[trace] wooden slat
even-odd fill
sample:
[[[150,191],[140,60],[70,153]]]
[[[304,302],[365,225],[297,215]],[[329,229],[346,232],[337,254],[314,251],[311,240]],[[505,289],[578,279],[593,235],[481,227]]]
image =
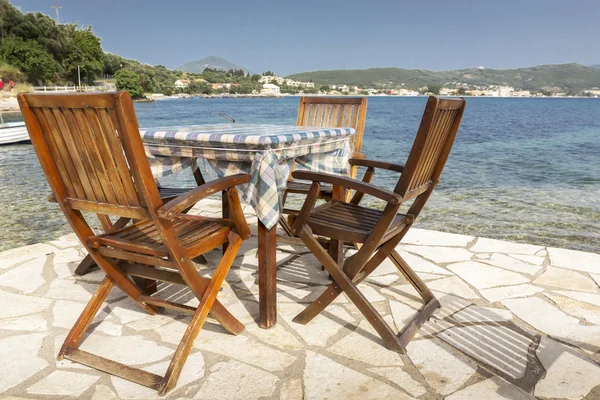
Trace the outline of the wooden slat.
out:
[[[36,96],[30,96],[28,99],[29,106],[33,108],[46,108],[53,109],[58,107],[75,108],[107,108],[114,107],[115,99],[115,94],[111,93],[101,94],[103,93],[83,94],[60,95],[60,103],[57,102],[59,96],[52,94],[40,94],[36,93]]]
[[[85,198],[85,192],[73,160],[68,148],[60,131],[60,128],[56,121],[55,116],[49,109],[43,109],[43,114],[48,124],[48,127],[53,138],[61,158],[69,175],[70,181],[67,185],[72,185],[74,192],[74,196],[81,198]]]
[[[71,198],[77,195],[70,176],[60,151],[53,134],[49,126],[45,116],[41,110],[36,108],[32,110],[35,115],[46,140],[51,150],[51,154],[53,158],[62,180],[64,182],[67,193]]]
[[[101,245],[117,248],[124,250],[153,256],[157,256],[164,257],[168,255],[168,251],[164,246],[156,244],[150,244],[137,242],[124,239],[119,239],[108,236],[99,236],[97,239]]]
[[[75,140],[72,133],[68,127],[65,119],[61,110],[54,108],[52,111],[61,134],[72,160],[85,195],[85,199],[90,200],[96,200],[95,194],[89,179],[78,149],[80,145]]]
[[[322,126],[323,122],[324,106],[323,104],[318,104],[317,106],[316,104],[317,110],[316,119],[314,123],[314,126]]]
[[[152,305],[159,307],[167,308],[178,311],[188,314],[194,315],[197,308],[189,306],[173,302],[166,300],[144,295],[140,297],[140,300]]]
[[[64,355],[65,358],[101,371],[108,373],[153,389],[157,391],[164,377],[143,370],[134,368],[75,348],[68,348]]]
[[[86,144],[86,149],[93,167],[94,174],[97,178],[103,193],[103,198],[110,203],[116,203],[117,199],[110,181],[110,178],[107,173],[108,168],[105,164],[104,158],[100,153],[98,145],[102,140],[94,135],[90,126],[89,119],[84,111],[80,109],[76,109],[72,111],[79,128],[79,131],[83,140]]]
[[[112,204],[80,199],[67,198],[66,200],[70,207],[73,209],[92,212],[94,213],[114,215],[136,219],[147,219],[151,217],[147,209],[141,207],[123,206],[116,204]]]
[[[146,265],[134,264],[128,263],[121,267],[123,273],[134,276],[166,282],[183,285],[186,285],[185,281],[184,281],[179,273],[172,271],[167,271],[162,269],[150,268]]]
[[[94,200],[106,202],[106,198],[102,190],[96,171],[96,167],[93,163],[89,148],[89,144],[84,136],[72,110],[70,109],[61,109],[65,122],[76,145],[78,153],[84,169],[83,171],[89,180],[94,196],[89,200]]]
[[[98,115],[94,109],[85,109],[85,114],[89,122],[97,143],[97,147],[103,161],[111,184],[118,202],[122,205],[129,205],[125,192],[125,189],[121,181],[121,178],[117,170],[117,165],[106,136],[112,134],[112,132],[104,132],[102,128]]]
[[[140,206],[140,201],[133,182],[127,161],[123,152],[123,148],[119,139],[116,134],[116,129],[109,114],[109,110],[96,110],[102,127],[104,131],[116,164],[117,171],[121,179],[121,182],[125,191],[125,195],[128,201],[129,205]]]
[[[144,255],[129,252],[121,250],[108,248],[104,247],[100,247],[98,251],[101,255],[112,258],[129,261],[136,262],[136,263],[153,265],[166,268],[176,269],[176,266],[171,262],[160,258]]]

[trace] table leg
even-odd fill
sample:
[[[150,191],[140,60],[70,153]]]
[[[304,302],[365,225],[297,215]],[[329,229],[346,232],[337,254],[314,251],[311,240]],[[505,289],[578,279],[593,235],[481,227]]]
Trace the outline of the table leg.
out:
[[[259,220],[258,225],[258,259],[259,263],[258,270],[259,275],[258,279],[259,287],[259,325],[261,328],[268,329],[272,327],[277,323],[276,287],[276,274],[277,270],[276,259],[276,235],[277,225],[268,230]]]

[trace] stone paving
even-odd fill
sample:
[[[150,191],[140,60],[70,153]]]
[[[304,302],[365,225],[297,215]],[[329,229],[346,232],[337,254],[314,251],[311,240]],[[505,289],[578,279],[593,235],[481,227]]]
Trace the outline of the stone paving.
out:
[[[244,334],[231,336],[210,319],[201,332],[176,388],[165,398],[182,399],[445,399],[454,400],[501,399],[600,399],[600,255],[416,229],[412,229],[398,249],[434,292],[443,306],[409,344],[406,356],[387,350],[371,327],[348,299],[342,296],[321,315],[305,326],[292,322],[292,318],[330,282],[312,255],[305,248],[286,245],[278,246],[278,325],[269,331],[258,328],[256,237],[246,241],[218,297],[246,327]],[[66,335],[103,276],[99,269],[80,277],[72,273],[85,254],[75,236],[68,235],[51,242],[18,248],[0,254],[0,398],[157,399],[155,391],[65,360],[57,362],[55,356]],[[82,345],[82,349],[163,375],[190,317],[168,312],[152,317],[139,310],[117,289],[113,289]],[[361,286],[365,295],[392,326],[401,327],[420,305],[417,295],[388,261]],[[192,294],[164,283],[158,287],[161,297],[197,305]],[[200,204],[204,212],[218,214],[219,202],[205,201]],[[213,265],[220,256],[217,251],[207,254],[208,265]],[[255,225],[256,219],[248,212],[248,220]]]

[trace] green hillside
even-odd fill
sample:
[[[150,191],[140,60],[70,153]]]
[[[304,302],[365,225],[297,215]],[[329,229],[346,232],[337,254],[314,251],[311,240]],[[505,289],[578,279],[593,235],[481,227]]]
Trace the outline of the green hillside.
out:
[[[544,90],[555,91],[579,91],[596,87],[600,87],[600,69],[572,63],[571,64],[543,65],[528,68],[510,69],[497,69],[477,68],[449,71],[413,70],[397,68],[375,68],[360,70],[334,70],[307,72],[290,75],[290,79],[305,81],[313,79],[318,85],[339,84],[381,87],[402,87],[415,89],[432,84],[447,85],[451,86],[456,83],[485,86],[496,85],[504,85],[526,90],[540,91]]]

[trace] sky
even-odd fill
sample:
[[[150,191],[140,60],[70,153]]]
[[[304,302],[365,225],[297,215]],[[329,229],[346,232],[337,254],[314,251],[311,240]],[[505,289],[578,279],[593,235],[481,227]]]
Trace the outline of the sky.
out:
[[[11,0],[25,12],[36,11],[55,16],[53,5],[61,5],[60,22],[77,22],[84,27],[90,25],[101,40],[105,51],[151,64],[161,64],[171,68],[208,56],[220,56],[257,74],[270,69],[280,75],[327,69],[359,69],[377,67],[396,67],[412,69],[448,70],[481,66],[489,68],[514,68],[545,64],[577,62],[583,64],[600,64],[600,0],[419,0],[305,0],[297,1],[229,0],[223,1],[184,0]]]

